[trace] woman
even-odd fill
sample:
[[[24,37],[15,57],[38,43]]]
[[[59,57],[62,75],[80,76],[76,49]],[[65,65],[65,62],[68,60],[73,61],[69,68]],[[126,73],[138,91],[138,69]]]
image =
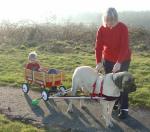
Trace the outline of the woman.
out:
[[[99,71],[103,66],[106,74],[109,73],[114,72],[112,73],[123,71],[128,71],[129,66],[131,58],[131,52],[129,48],[128,39],[128,29],[126,25],[121,22],[118,21],[118,14],[115,8],[108,8],[102,17],[103,23],[103,24],[98,30],[96,38],[95,50],[96,64],[96,70]],[[118,117],[122,119],[127,117],[128,115],[128,94],[123,92],[122,91],[120,98],[116,103],[114,107],[114,109],[120,108],[119,109],[120,113],[119,111]]]

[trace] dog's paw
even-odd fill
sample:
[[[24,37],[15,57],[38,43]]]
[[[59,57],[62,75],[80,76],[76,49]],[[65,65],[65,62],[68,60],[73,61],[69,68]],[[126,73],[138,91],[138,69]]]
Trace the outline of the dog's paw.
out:
[[[85,110],[87,108],[84,104],[83,106],[82,104],[81,109]]]
[[[105,125],[106,128],[113,128],[114,126],[112,122],[107,122]]]
[[[73,109],[68,108],[67,111],[69,113],[73,113]]]
[[[109,128],[113,128],[114,126],[112,122],[110,122],[108,126]]]

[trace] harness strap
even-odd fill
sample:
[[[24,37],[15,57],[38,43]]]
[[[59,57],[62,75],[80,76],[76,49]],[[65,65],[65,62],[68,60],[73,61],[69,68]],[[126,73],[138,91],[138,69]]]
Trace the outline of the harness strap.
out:
[[[93,90],[91,94],[90,93],[91,97],[91,99],[94,99],[92,97],[95,97],[96,96],[95,92],[96,86],[96,80],[95,83],[93,85]]]
[[[93,97],[97,96],[97,94],[95,92],[96,87],[96,83],[97,79],[93,85],[93,90],[91,94],[91,100],[92,98]],[[100,93],[98,94],[101,98],[103,95],[103,84],[104,80],[101,81]]]
[[[101,97],[105,97],[106,99],[103,100],[112,101],[118,99],[120,97],[117,97],[107,96],[103,94],[103,87],[104,79],[101,81],[100,92],[101,93],[97,94],[95,92],[96,87],[96,83],[97,79],[93,85],[93,90],[91,94],[89,95],[91,95],[91,99],[93,99],[93,97],[97,96]],[[113,77],[112,78],[113,80]]]
[[[103,95],[103,84],[104,80],[102,80],[101,83],[100,91],[99,96],[102,97]]]

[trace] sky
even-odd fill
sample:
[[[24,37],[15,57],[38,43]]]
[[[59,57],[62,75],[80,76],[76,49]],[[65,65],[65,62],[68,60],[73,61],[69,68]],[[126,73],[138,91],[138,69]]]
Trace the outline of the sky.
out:
[[[24,20],[43,21],[45,21],[49,19],[49,17],[56,15],[59,17],[64,17],[70,15],[74,15],[85,12],[97,12],[101,13],[108,7],[115,7],[119,13],[119,11],[150,11],[150,0],[0,0],[0,21],[8,20],[8,21],[12,22]]]

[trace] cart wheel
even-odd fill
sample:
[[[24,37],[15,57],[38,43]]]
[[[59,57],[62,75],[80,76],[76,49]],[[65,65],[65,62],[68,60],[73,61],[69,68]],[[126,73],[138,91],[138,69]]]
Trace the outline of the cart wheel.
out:
[[[27,94],[29,91],[29,84],[27,83],[23,83],[22,86],[22,91]]]
[[[49,93],[45,90],[43,91],[42,91],[41,95],[43,100],[46,101],[48,101],[49,97],[48,99],[49,95]]]

